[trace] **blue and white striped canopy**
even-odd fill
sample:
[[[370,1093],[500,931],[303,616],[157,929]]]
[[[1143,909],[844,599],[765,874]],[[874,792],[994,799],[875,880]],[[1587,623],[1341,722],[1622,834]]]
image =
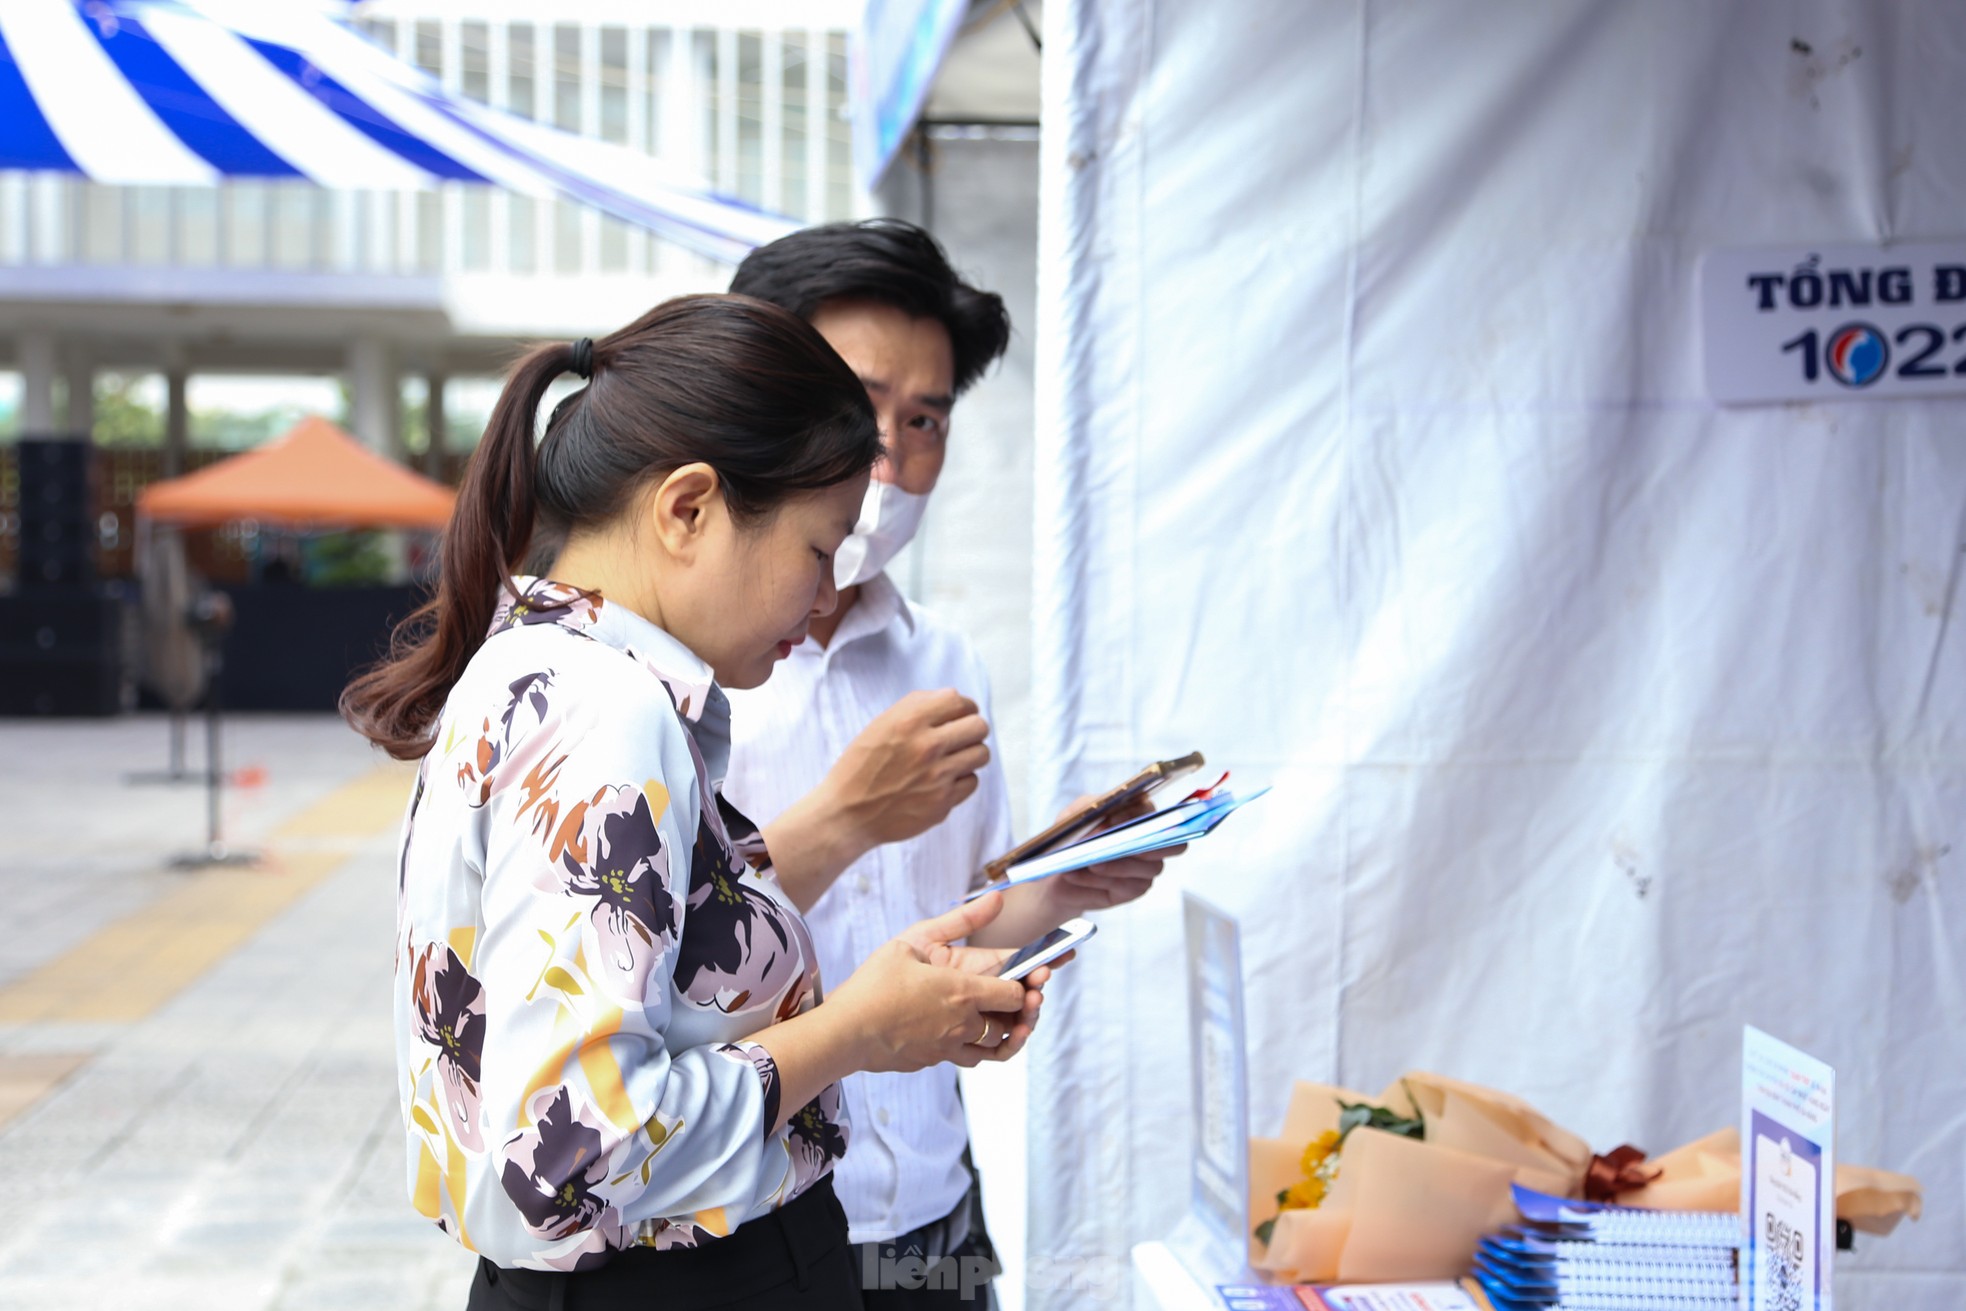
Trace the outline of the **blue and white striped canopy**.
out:
[[[734,261],[797,224],[691,185],[639,152],[558,131],[448,95],[427,75],[388,56],[349,28],[317,12],[277,0],[0,0],[0,169],[62,172],[112,184],[212,184],[226,178],[303,178],[334,188],[421,188],[445,181],[491,184],[532,196],[576,200],[713,258]]]

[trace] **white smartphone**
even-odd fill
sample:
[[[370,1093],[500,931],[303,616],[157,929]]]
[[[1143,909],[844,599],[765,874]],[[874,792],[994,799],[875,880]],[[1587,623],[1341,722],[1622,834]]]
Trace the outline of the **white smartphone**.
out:
[[[998,972],[998,976],[1012,980],[1021,979],[1040,966],[1048,963],[1076,948],[1096,933],[1096,924],[1082,918],[1075,918],[1066,922],[1037,940],[1020,949],[1003,963]]]

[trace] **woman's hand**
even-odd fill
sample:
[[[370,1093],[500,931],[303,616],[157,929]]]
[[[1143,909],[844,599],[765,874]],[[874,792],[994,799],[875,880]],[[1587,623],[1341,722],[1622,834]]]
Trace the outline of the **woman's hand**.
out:
[[[1184,852],[1187,847],[1183,844],[1142,855],[1128,857],[1061,874],[1048,882],[1047,892],[1053,911],[1065,919],[1093,910],[1106,909],[1135,900],[1149,890],[1162,871],[1165,861]]]
[[[1002,909],[1002,895],[993,893],[937,917],[917,923],[876,951],[829,997],[821,1010],[832,1010],[840,1032],[855,1046],[854,1067],[872,1071],[913,1071],[946,1061],[967,1067],[1014,1056],[1027,1041],[1036,1022],[1049,969],[1042,967],[1020,981],[1002,980],[993,974],[1012,951],[961,946],[958,941],[992,922]]]

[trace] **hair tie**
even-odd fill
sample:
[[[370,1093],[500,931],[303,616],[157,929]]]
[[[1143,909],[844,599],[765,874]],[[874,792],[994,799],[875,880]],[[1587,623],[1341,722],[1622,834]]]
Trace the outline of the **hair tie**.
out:
[[[571,353],[570,370],[583,379],[591,377],[593,368],[593,342],[591,338],[583,337],[571,343]]]

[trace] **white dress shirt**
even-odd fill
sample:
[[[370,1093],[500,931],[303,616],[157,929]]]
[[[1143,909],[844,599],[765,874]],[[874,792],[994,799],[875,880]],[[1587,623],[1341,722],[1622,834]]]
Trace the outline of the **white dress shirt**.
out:
[[[758,689],[732,692],[732,753],[723,793],[763,827],[819,784],[853,739],[878,715],[911,691],[956,688],[989,714],[987,673],[967,640],[927,611],[909,603],[883,573],[866,584],[826,648],[808,637]],[[844,1081],[844,1095],[854,1132],[851,1149],[833,1173],[855,1243],[885,1241],[946,1216],[962,1200],[970,1181],[961,1159],[968,1138],[954,1067],[944,1064],[911,1074],[861,1073]],[[938,826],[910,841],[880,847],[846,869],[807,915],[826,983],[837,984],[882,944],[916,921],[942,913],[979,878],[982,864],[1013,845],[1008,792],[993,733],[991,762],[979,774],[979,789]]]

